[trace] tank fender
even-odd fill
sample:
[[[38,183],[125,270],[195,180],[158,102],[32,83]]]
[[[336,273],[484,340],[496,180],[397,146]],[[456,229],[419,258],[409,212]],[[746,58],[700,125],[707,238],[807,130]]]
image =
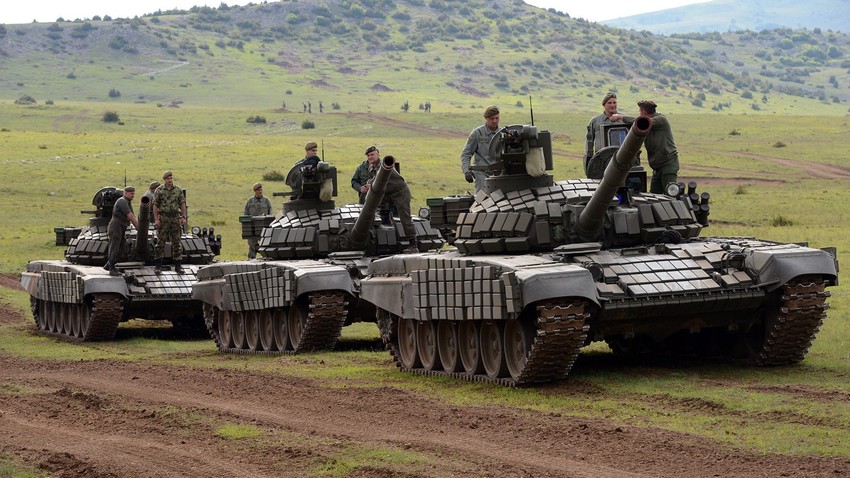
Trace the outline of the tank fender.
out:
[[[361,281],[361,287],[360,298],[365,300],[379,308],[403,318],[415,318],[412,283],[410,276],[404,275],[395,275],[393,276],[371,276]]]
[[[296,295],[300,296],[307,293],[319,290],[341,290],[351,295],[354,295],[352,281],[346,267],[323,263],[323,266],[314,268],[307,269],[295,268],[294,273],[296,284]]]
[[[591,274],[587,269],[576,266],[567,266],[563,264],[554,264],[550,266],[519,269],[513,272],[520,286],[521,294],[521,302],[523,307],[542,300],[561,297],[580,297],[591,301],[599,306],[599,299],[595,282]]]
[[[831,280],[834,284],[837,278],[836,258],[827,251],[794,245],[783,244],[768,248],[751,250],[744,262],[744,266],[756,279],[759,284],[767,287],[767,291],[773,291],[796,277],[804,275],[819,275]]]
[[[209,280],[197,282],[192,285],[192,298],[221,309],[223,309],[223,297],[225,294],[225,288],[228,287],[222,277],[217,279]]]
[[[23,272],[21,276],[21,285],[31,296],[40,299],[42,298],[38,296],[38,284],[40,277],[40,273],[30,272]]]
[[[82,290],[84,295],[99,293],[112,293],[119,294],[126,299],[129,294],[127,284],[123,277],[110,276],[105,274],[103,275],[81,276],[77,280],[82,280],[83,284]]]

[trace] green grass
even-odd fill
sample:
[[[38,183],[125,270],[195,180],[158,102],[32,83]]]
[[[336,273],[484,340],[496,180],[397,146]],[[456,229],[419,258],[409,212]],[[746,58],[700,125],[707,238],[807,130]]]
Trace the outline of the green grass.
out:
[[[227,424],[219,427],[216,431],[217,435],[230,440],[237,440],[249,438],[256,438],[261,436],[263,432],[255,426],[246,424]]]

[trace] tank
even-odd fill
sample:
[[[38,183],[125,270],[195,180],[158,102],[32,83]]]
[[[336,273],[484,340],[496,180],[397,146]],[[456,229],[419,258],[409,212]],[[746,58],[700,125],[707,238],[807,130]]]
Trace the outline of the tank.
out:
[[[356,204],[336,207],[332,198],[336,196],[336,168],[327,162],[299,166],[303,181],[303,191],[299,197],[284,202],[281,215],[266,226],[267,217],[252,218],[252,227],[260,226],[257,259],[213,264],[202,268],[193,287],[193,296],[204,303],[207,327],[219,351],[233,353],[281,354],[334,348],[344,326],[359,321],[376,321],[376,310],[372,305],[359,299],[360,281],[371,261],[378,257],[402,252],[408,245],[399,241],[404,232],[397,218],[379,212],[386,184],[396,163],[390,155],[384,158],[363,206]],[[414,217],[417,247],[422,251],[440,248],[446,243],[426,219]]]
[[[468,210],[457,215],[455,247],[436,253],[398,255],[373,261],[361,285],[361,299],[376,305],[382,338],[399,370],[514,386],[566,379],[584,345],[604,340],[615,353],[644,353],[717,357],[759,365],[790,365],[803,359],[826,314],[827,287],[838,283],[835,251],[744,237],[700,237],[708,222],[710,194],[697,192],[696,183],[669,185],[666,195],[646,193],[646,173],[636,167],[639,150],[652,125],[650,117],[640,117],[600,167],[599,177],[555,182],[546,171],[552,169],[550,134],[527,125],[512,125],[500,130],[490,144],[490,157],[497,159],[495,174],[487,180],[486,191],[475,196]],[[451,216],[435,199],[431,218]]]
[[[153,248],[157,233],[150,224],[151,212],[150,198],[141,195],[138,206],[139,230],[130,225],[127,231],[128,259],[115,265],[121,274],[114,276],[102,268],[107,262],[108,243],[107,228],[115,201],[123,195],[123,188],[103,187],[95,193],[92,202],[96,209],[81,212],[92,215],[88,224],[69,240],[64,260],[30,260],[20,282],[30,295],[31,308],[37,327],[41,332],[70,339],[84,341],[113,340],[120,323],[132,319],[167,320],[177,327],[195,330],[204,328],[202,302],[192,299],[191,286],[201,265],[211,263],[220,251],[221,237],[212,229],[193,228],[192,232],[182,235],[184,274],[177,274],[167,264],[159,275],[153,271]],[[170,244],[166,244],[165,263],[170,261]]]

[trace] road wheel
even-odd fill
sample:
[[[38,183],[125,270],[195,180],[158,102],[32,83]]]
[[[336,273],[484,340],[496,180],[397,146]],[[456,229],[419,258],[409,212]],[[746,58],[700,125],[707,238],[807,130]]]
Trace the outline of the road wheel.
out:
[[[458,328],[456,321],[442,320],[438,323],[437,332],[438,349],[441,362],[445,371],[450,373],[460,371],[462,364],[459,357]]]
[[[488,377],[493,378],[497,378],[504,377],[507,373],[507,369],[503,344],[503,327],[501,322],[495,321],[486,321],[481,326],[480,334],[481,356],[485,371]]]

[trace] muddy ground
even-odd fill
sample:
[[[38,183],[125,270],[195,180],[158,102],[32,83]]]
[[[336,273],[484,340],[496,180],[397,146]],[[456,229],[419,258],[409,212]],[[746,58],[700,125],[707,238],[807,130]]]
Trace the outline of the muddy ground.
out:
[[[502,406],[459,406],[415,391],[384,387],[347,387],[337,382],[331,385],[319,379],[286,378],[257,372],[226,370],[212,374],[210,368],[105,360],[62,362],[29,359],[0,354],[0,457],[62,477],[307,476],[390,477],[616,477],[643,476],[720,477],[827,477],[850,476],[850,460],[751,454],[701,438],[659,429],[622,426],[600,419],[586,419]],[[1,306],[0,324],[26,323],[31,319],[6,306]],[[219,434],[222,424],[245,425],[249,436],[237,439]],[[550,393],[582,393],[567,382]],[[18,287],[13,277],[4,276],[0,286]]]

